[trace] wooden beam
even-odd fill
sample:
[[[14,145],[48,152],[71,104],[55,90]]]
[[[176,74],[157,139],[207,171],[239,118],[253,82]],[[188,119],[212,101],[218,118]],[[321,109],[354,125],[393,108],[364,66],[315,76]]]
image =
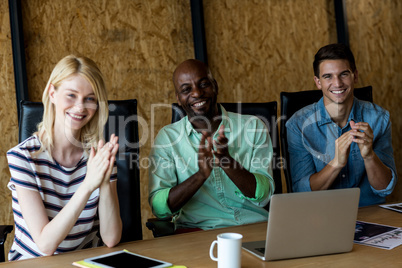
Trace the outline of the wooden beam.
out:
[[[203,7],[203,0],[191,0],[191,12],[193,32],[195,58],[208,64],[207,51],[206,45],[205,30],[204,20]]]
[[[28,92],[27,79],[26,69],[25,54],[24,42],[23,29],[21,7],[21,0],[9,0],[9,4],[10,24],[12,44],[13,58],[14,71],[15,85],[16,98],[18,115],[18,120],[20,120],[20,104],[21,100],[29,100]]]
[[[335,11],[336,23],[337,33],[338,43],[342,43],[348,46],[349,46],[349,40],[348,29],[347,18],[345,0],[334,0]]]

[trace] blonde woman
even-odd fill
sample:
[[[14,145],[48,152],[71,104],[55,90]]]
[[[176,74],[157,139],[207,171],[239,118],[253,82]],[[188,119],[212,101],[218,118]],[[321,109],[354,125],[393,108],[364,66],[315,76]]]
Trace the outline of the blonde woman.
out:
[[[115,156],[118,149],[117,138],[113,134],[106,145],[102,139],[104,126],[108,118],[107,93],[102,74],[96,64],[88,58],[70,55],[62,59],[55,67],[45,88],[42,99],[44,106],[43,120],[38,126],[38,131],[32,136],[7,152],[11,177],[8,187],[12,192],[15,227],[15,236],[8,260],[16,260],[61,253],[94,246],[100,243],[96,232],[108,247],[112,247],[120,241],[122,226],[116,189],[117,170],[114,166]]]

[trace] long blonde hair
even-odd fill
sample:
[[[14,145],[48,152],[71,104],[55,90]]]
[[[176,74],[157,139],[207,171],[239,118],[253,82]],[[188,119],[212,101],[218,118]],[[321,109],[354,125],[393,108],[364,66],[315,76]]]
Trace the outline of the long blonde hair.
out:
[[[42,100],[44,107],[43,121],[38,124],[38,131],[35,133],[39,138],[41,142],[41,148],[39,152],[46,150],[51,151],[53,147],[55,139],[53,132],[55,117],[55,109],[54,105],[50,100],[49,93],[49,89],[52,84],[56,91],[63,81],[75,75],[79,75],[85,78],[91,85],[97,100],[97,109],[93,117],[81,130],[79,141],[84,149],[87,150],[92,146],[96,147],[97,143],[103,136],[104,125],[106,124],[108,117],[108,113],[107,92],[102,73],[94,61],[86,57],[78,57],[74,55],[70,55],[65,57],[57,63],[50,76],[49,80],[43,93]]]

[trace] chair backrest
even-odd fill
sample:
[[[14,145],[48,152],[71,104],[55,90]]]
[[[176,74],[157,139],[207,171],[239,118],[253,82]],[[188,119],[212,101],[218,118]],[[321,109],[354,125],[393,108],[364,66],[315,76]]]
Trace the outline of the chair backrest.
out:
[[[119,150],[116,161],[118,176],[117,188],[120,208],[120,212],[123,224],[122,237],[121,242],[133,241],[142,239],[141,205],[140,202],[140,177],[138,161],[139,157],[139,142],[137,112],[137,102],[134,98],[133,100],[123,100],[109,101],[109,118],[105,128],[105,140],[109,139],[111,134],[113,133],[119,136]],[[26,139],[36,131],[37,125],[42,120],[43,112],[43,105],[39,102],[22,101],[20,105],[20,114],[19,137],[20,142]]]
[[[290,174],[290,170],[288,169],[289,163],[289,159],[287,139],[286,123],[288,119],[290,119],[293,114],[302,108],[306,106],[314,103],[319,101],[323,95],[321,90],[308,90],[310,91],[288,92],[281,92],[280,95],[281,103],[280,134],[281,146],[282,158],[284,159],[283,166],[285,177],[289,192],[293,191],[292,190],[292,183]],[[367,101],[373,102],[372,90],[371,86],[360,88],[354,88],[354,95],[359,99]]]
[[[269,131],[271,137],[273,148],[273,158],[272,163],[273,171],[273,175],[275,183],[275,194],[282,193],[282,184],[280,164],[280,149],[278,132],[277,125],[277,101],[272,102],[258,103],[221,103],[224,108],[228,111],[242,114],[253,115],[259,117],[266,125]],[[186,116],[186,114],[182,107],[176,103],[172,103],[172,123],[179,121],[182,118]]]

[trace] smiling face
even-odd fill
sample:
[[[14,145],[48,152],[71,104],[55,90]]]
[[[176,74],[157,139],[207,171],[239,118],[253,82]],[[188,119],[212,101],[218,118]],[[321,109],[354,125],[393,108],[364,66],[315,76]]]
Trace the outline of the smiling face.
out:
[[[320,63],[319,68],[319,77],[315,76],[314,78],[316,85],[318,89],[322,90],[324,98],[324,103],[326,106],[332,103],[339,104],[345,104],[352,105],[354,96],[354,84],[357,82],[358,76],[357,70],[353,73],[347,60],[325,60]]]
[[[85,78],[79,75],[74,75],[64,80],[57,89],[52,85],[50,85],[49,94],[50,100],[55,106],[55,131],[61,131],[65,132],[66,129],[56,129],[59,128],[66,128],[70,129],[74,135],[78,135],[80,131],[94,116],[97,110],[97,100],[91,85]]]
[[[210,120],[218,114],[217,99],[218,89],[216,81],[209,75],[207,66],[202,62],[195,60],[187,60],[178,66],[175,71],[173,80],[176,90],[176,95],[179,105],[182,106],[189,118],[190,119],[195,119],[198,117],[205,117]]]

